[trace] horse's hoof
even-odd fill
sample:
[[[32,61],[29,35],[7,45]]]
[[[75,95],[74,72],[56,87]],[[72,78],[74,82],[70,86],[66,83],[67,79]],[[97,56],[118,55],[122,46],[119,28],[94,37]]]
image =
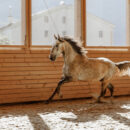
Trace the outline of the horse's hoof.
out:
[[[62,100],[63,96],[61,93],[59,96]]]

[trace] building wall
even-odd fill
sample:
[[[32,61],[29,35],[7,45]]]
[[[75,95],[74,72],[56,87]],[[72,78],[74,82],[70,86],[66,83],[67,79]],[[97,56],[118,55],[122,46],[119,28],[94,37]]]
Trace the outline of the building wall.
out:
[[[106,22],[99,18],[88,13],[87,26],[87,45],[94,46],[108,46],[113,45],[113,39],[114,25],[111,24]],[[102,37],[98,36],[100,35],[100,32],[102,32]]]
[[[74,7],[72,6],[64,5],[60,5],[60,6],[47,10],[49,11],[40,12],[36,14],[33,15],[32,20],[32,41],[33,45],[52,45],[53,41],[54,43],[53,35],[56,34],[61,34],[59,35],[63,36],[63,31],[66,31],[66,35],[69,36],[74,37]],[[93,15],[88,13],[87,22],[87,44],[92,46],[95,45],[99,46],[100,45],[106,46],[107,45],[112,45],[113,41],[113,37],[114,25],[111,24]],[[4,29],[3,32],[8,37],[12,44],[14,43],[17,44],[21,44],[21,23],[19,22],[16,23],[9,27]],[[99,31],[103,31],[103,37],[101,38],[99,38]],[[44,17],[47,16],[48,16],[49,20],[47,23],[44,21]],[[66,23],[63,23],[62,19],[65,15],[66,19]],[[48,31],[48,36],[45,37],[45,31]]]
[[[49,53],[50,53],[50,49],[36,50],[37,49],[28,51],[20,50],[0,50],[0,104],[7,103],[22,102],[47,100],[51,94],[52,94],[56,87],[58,82],[60,80],[62,73],[63,58],[58,58],[56,62],[51,62],[48,57]],[[70,83],[65,83],[61,88],[61,90],[63,94],[63,99],[79,98],[83,98],[90,97],[92,93],[96,93],[98,96],[100,93],[100,83],[98,82],[94,83],[82,82],[72,82]],[[89,50],[88,53],[88,57],[107,57],[116,62],[120,61],[129,60],[130,58],[130,52],[128,51],[110,51],[100,51],[94,50],[96,51]],[[114,93],[114,96],[125,95],[130,95],[130,79],[127,77],[123,77],[119,78],[112,81],[112,85],[113,83],[115,87]],[[56,95],[54,99],[58,99],[60,98]],[[110,95],[108,91],[106,95]]]
[[[7,25],[8,26],[3,28],[5,29],[1,29],[0,32],[0,33],[2,36],[7,38],[9,42],[9,44],[18,45],[24,44],[22,43],[21,42],[21,22],[17,22],[15,23],[11,23]]]
[[[58,33],[63,36],[62,32],[65,31],[66,31],[67,35],[72,36],[73,38],[74,32],[74,17],[73,19],[74,14],[73,7],[64,6],[66,7],[62,8],[62,6],[61,6],[56,9],[54,9],[47,11],[43,13],[37,14],[32,17],[33,18],[32,21],[32,41],[34,44],[38,44],[42,45],[43,44],[47,45],[52,44],[52,43],[54,39],[53,40],[53,35]],[[47,24],[44,20],[44,16],[48,16],[49,20]],[[66,18],[66,23],[63,23],[62,21],[62,17],[65,16]],[[47,37],[44,36],[45,31],[48,31],[49,33]]]

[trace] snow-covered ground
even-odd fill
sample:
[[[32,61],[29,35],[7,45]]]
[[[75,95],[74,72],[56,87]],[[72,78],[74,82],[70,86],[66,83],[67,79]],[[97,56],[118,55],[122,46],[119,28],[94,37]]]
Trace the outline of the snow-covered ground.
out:
[[[120,97],[122,98],[118,98],[114,99],[114,104],[108,103],[99,104],[91,103],[94,101],[88,99],[84,100],[62,101],[54,102],[47,105],[43,103],[26,104],[12,105],[4,105],[0,106],[0,130],[130,130],[130,97]]]

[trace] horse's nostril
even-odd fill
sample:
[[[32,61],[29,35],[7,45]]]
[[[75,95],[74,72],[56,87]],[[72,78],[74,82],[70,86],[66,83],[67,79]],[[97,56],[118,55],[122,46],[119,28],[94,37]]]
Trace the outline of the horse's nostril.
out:
[[[49,57],[52,62],[53,60],[54,62],[55,58],[51,56]]]
[[[50,56],[50,60],[53,60],[52,56],[51,58]]]

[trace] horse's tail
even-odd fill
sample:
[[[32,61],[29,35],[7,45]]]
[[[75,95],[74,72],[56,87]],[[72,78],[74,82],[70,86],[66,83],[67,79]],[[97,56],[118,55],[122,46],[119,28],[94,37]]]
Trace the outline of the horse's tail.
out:
[[[130,77],[130,61],[122,61],[124,62],[119,62],[114,64],[119,68],[121,76],[122,75],[129,75]]]

